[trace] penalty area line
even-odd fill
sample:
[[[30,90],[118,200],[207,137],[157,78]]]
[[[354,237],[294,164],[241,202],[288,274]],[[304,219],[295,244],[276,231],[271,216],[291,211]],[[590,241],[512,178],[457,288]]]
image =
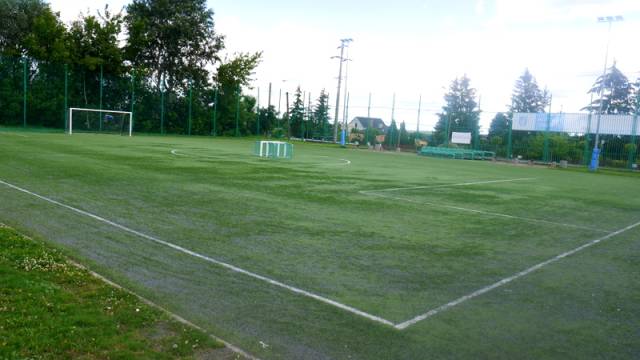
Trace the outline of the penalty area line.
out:
[[[361,194],[371,196],[408,202],[454,210],[475,213],[480,215],[498,217],[528,222],[539,223],[566,227],[584,230],[594,231],[604,233],[610,233],[610,231],[608,230],[572,224],[556,222],[542,219],[529,218],[506,214],[468,208],[445,204],[441,204],[393,196],[380,194],[373,192],[360,192]]]
[[[238,267],[234,265],[203,255],[183,247],[157,238],[143,233],[94,214],[57,201],[4,181],[0,179],[0,183],[10,188],[72,211],[109,225],[134,235],[168,247],[177,251],[214,264],[225,268],[234,272],[242,274],[278,287],[283,288],[297,294],[305,296],[373,321],[393,327],[395,324],[390,321],[336,301],[283,283]]]
[[[368,190],[360,191],[360,193],[391,192],[394,191],[410,190],[419,189],[427,189],[448,187],[467,186],[484,184],[501,183],[509,182],[522,181],[535,180],[535,178],[518,178],[514,179],[508,179],[496,180],[480,181],[451,184],[432,185],[409,187],[396,188],[392,188],[373,190]]]
[[[640,226],[640,221],[613,232],[571,250],[567,251],[547,260],[530,267],[511,276],[506,278],[454,300],[404,322],[398,324],[394,326],[396,329],[403,330],[410,326],[451,308],[469,300],[484,294],[507,284],[527,275],[548,265],[568,257],[608,239]]]

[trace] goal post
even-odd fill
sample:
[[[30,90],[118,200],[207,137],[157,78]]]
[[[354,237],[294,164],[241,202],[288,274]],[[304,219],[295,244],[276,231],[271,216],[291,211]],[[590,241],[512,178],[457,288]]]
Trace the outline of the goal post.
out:
[[[67,132],[71,135],[75,132],[89,132],[108,133],[132,136],[133,127],[132,112],[124,111],[102,109],[76,108],[73,107],[69,109],[69,119]]]

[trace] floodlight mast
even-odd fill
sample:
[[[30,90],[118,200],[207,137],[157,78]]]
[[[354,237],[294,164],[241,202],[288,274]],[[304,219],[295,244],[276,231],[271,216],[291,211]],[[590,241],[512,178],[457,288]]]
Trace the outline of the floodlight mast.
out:
[[[608,58],[611,36],[611,31],[613,22],[620,22],[624,20],[623,17],[618,15],[619,16],[612,16],[598,17],[598,23],[608,23],[608,27],[607,42],[605,54],[604,68],[599,91],[600,95],[600,102],[597,116],[596,131],[595,141],[591,160],[589,168],[592,171],[596,171],[599,166],[599,158],[600,152],[599,145],[599,141],[601,118],[603,110],[604,100],[603,102],[604,93],[604,89],[607,70],[608,62]]]
[[[343,62],[345,61],[344,56],[344,51],[345,47],[348,47],[348,44],[353,41],[351,38],[340,39],[341,45],[337,48],[340,49],[340,56],[334,56],[330,59],[339,59],[339,68],[338,83],[336,97],[336,103],[334,123],[334,143],[338,142],[338,126],[339,122],[338,122],[340,106],[339,107],[340,101],[340,96],[342,76]]]

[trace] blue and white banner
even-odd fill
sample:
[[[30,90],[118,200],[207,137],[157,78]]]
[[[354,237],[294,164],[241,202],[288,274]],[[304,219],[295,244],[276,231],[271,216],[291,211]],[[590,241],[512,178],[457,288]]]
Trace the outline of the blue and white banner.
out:
[[[571,133],[582,134],[588,133],[595,134],[597,129],[598,115],[594,114],[564,113],[514,113],[513,122],[513,130],[528,131],[545,131]],[[634,115],[600,115],[600,134],[619,135],[638,135],[639,129],[638,121],[634,121]]]

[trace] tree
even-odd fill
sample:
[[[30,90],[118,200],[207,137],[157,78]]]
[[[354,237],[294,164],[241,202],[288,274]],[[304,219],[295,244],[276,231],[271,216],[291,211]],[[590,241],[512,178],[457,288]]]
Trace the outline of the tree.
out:
[[[329,108],[329,96],[324,89],[322,89],[316,103],[313,113],[314,132],[321,135],[322,138],[328,138],[331,133],[330,125]]]
[[[208,74],[207,67],[215,64],[220,60],[218,54],[223,47],[223,37],[217,34],[214,27],[213,10],[207,8],[205,0],[134,0],[127,8],[125,20],[127,32],[129,35],[126,47],[127,58],[138,68],[153,75],[158,86],[164,82],[164,88],[170,91],[176,87],[187,88],[188,82],[202,84],[207,82]]]
[[[505,142],[507,134],[508,134],[510,117],[499,111],[494,118],[491,123],[489,131],[489,136],[490,142],[494,138],[501,138],[503,143]]]
[[[260,61],[262,53],[248,54],[240,53],[230,60],[219,65],[216,73],[214,79],[217,84],[218,92],[218,107],[217,105],[219,130],[223,133],[234,134],[235,124],[235,116],[238,103],[238,98],[241,94],[242,87],[250,86],[251,77]],[[253,108],[255,104],[255,99],[251,108],[249,100],[245,101],[241,97],[240,102],[240,112],[243,113]]]
[[[124,71],[123,58],[123,52],[119,45],[118,38],[122,31],[123,17],[121,13],[113,14],[109,11],[108,6],[105,6],[104,12],[99,12],[97,17],[92,15],[87,16],[81,15],[80,18],[72,22],[69,32],[69,40],[70,56],[72,63],[91,71],[96,71],[102,65],[105,72],[119,75]]]
[[[406,126],[404,121],[403,121],[400,126],[400,131],[399,129],[400,134],[399,139],[400,137],[400,144],[403,145],[408,145],[409,143],[409,135],[406,129]]]
[[[619,70],[615,63],[606,71],[604,75],[598,77],[596,81],[588,93],[594,95],[595,99],[588,105],[582,109],[597,113],[602,109],[602,114],[630,114],[634,112],[634,105],[635,101],[633,84],[629,82],[628,78]]]
[[[18,57],[27,56],[43,60],[50,60],[51,50],[59,48],[64,45],[63,37],[64,27],[60,21],[58,14],[52,12],[48,4],[41,0],[12,0],[8,1],[0,1],[0,51],[3,55]]]
[[[519,77],[515,84],[511,99],[512,101],[509,107],[509,119],[513,113],[517,112],[524,113],[531,113],[544,112],[546,107],[549,103],[550,98],[547,90],[541,90],[534,76],[530,73],[528,69],[525,69],[524,73]]]
[[[289,114],[290,118],[290,133],[296,136],[303,136],[304,119],[305,113],[303,95],[300,86],[298,86],[294,94],[294,100],[291,108]]]
[[[454,79],[448,91],[444,97],[446,104],[443,108],[442,113],[438,114],[439,118],[434,131],[434,138],[438,144],[448,143],[449,134],[454,131],[461,132],[471,132],[476,139],[479,132],[479,116],[480,112],[477,108],[476,95],[476,90],[470,87],[470,80],[465,74],[463,77]]]
[[[395,119],[392,119],[391,124],[387,129],[386,133],[385,134],[384,145],[386,145],[389,149],[394,148],[398,146],[398,128]]]
[[[81,89],[77,89],[82,95],[84,107],[98,106],[97,102],[90,105],[89,99],[99,99],[100,86],[105,88],[104,94],[110,99],[108,106],[103,102],[103,108],[123,108],[122,100],[128,97],[129,87],[116,86],[119,82],[120,78],[126,71],[123,61],[123,52],[119,45],[118,37],[121,33],[123,20],[121,13],[112,14],[106,5],[104,11],[95,16],[91,15],[87,16],[82,15],[70,25],[68,37],[68,44],[72,69],[81,80]],[[106,79],[100,84],[101,74],[107,73]]]

